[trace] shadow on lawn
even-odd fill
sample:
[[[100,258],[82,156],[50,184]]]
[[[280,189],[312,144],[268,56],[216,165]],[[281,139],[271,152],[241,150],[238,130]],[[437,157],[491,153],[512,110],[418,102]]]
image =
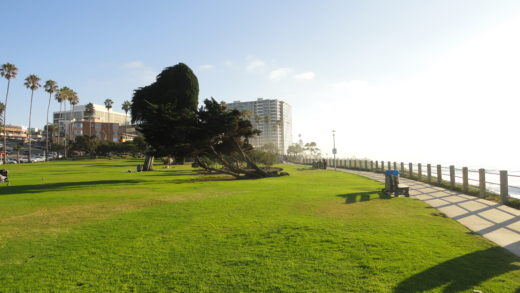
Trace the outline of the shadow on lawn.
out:
[[[514,262],[518,262],[518,258],[514,256],[501,247],[494,247],[487,249],[467,254],[447,261],[419,273],[405,280],[398,284],[394,291],[395,293],[422,292],[430,291],[440,286],[447,285],[442,291],[449,293],[466,291],[470,289],[479,289],[478,285],[487,280],[514,270],[520,269]],[[519,288],[516,292],[520,292]]]
[[[40,184],[28,185],[21,185],[17,186],[15,185],[7,186],[0,188],[0,196],[9,195],[13,195],[23,193],[38,193],[52,191],[74,190],[83,189],[87,189],[88,187],[112,185],[141,183],[146,181],[140,180],[98,180],[94,181],[69,182],[53,183]]]
[[[373,191],[369,192],[361,192],[336,195],[339,197],[345,198],[345,203],[348,204],[352,204],[358,202],[369,201],[371,195],[376,194],[378,195],[379,199],[389,199],[392,197],[385,194],[380,191]],[[358,199],[359,196],[359,201]]]

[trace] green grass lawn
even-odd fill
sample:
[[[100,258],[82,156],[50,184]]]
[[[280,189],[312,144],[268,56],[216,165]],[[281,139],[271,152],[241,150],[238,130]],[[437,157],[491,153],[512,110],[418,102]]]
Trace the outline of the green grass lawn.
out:
[[[134,170],[138,162],[130,160],[96,160],[23,165],[9,165],[12,186],[0,186],[0,292],[78,291],[201,292],[247,292],[258,291],[281,292],[421,292],[471,292],[475,289],[485,292],[520,292],[520,259],[480,237],[420,201],[409,198],[380,198],[378,191],[382,188],[380,183],[358,176],[339,172],[316,170],[293,166],[284,166],[291,176],[258,180],[231,180],[226,176],[203,175],[184,165],[143,173],[124,173],[129,169]]]

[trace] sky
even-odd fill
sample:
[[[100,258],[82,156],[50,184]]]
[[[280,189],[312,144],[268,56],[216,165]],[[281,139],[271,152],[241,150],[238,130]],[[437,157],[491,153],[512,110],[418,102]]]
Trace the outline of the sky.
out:
[[[332,130],[336,130],[336,146],[339,158],[352,157],[381,160],[520,170],[520,159],[518,155],[518,113],[520,109],[520,1],[267,1],[14,1],[0,0],[3,24],[0,28],[0,64],[11,62],[19,68],[18,77],[12,81],[7,111],[7,123],[28,126],[30,91],[23,86],[24,77],[34,73],[44,80],[52,79],[75,90],[82,105],[90,102],[101,104],[108,98],[114,100],[114,110],[119,112],[123,101],[130,100],[134,89],[150,84],[163,68],[183,62],[192,68],[199,80],[200,100],[211,97],[225,102],[254,100],[260,97],[280,99],[289,103],[293,110],[293,137],[296,143],[300,134],[304,142],[315,141],[325,155],[331,156]],[[41,89],[35,92],[33,110],[33,125],[40,128],[45,124],[48,95]],[[0,101],[4,101],[6,81],[0,80]],[[58,111],[59,105],[52,100],[51,111]]]

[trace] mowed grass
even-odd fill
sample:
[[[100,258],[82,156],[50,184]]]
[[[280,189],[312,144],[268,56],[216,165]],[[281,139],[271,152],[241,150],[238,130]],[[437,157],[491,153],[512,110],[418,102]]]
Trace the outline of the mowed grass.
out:
[[[459,292],[477,290],[485,292],[514,292],[520,288],[520,259],[489,242],[419,201],[409,198],[379,198],[382,184],[356,175],[291,166],[284,166],[291,176],[258,180],[231,180],[227,176],[204,175],[187,166],[180,166],[143,173],[127,173],[140,162],[133,160],[94,160],[9,166],[12,187],[0,186],[0,292],[81,291],[103,292],[112,291],[167,292],[400,292]]]

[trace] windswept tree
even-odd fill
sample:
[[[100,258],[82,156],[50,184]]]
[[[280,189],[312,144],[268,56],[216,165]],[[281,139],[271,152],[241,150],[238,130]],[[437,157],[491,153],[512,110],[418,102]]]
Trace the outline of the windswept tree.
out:
[[[32,113],[32,109],[33,97],[34,91],[41,87],[40,83],[39,82],[41,79],[37,76],[33,74],[30,74],[25,80],[24,84],[27,88],[31,90],[30,106],[29,117],[29,127],[28,125],[29,131],[29,136],[28,155],[28,159],[29,163],[32,157],[32,150],[31,148],[32,144],[31,123]]]
[[[85,107],[85,115],[87,118],[89,122],[89,135],[92,136],[92,121],[94,117],[95,113],[95,108],[93,104],[94,103],[88,103]]]
[[[49,127],[48,129],[49,121],[49,114],[52,95],[53,94],[58,91],[58,86],[56,82],[52,80],[47,80],[45,83],[44,88],[47,93],[49,93],[48,108],[47,106],[46,124],[47,128],[46,129],[46,147],[45,158],[46,162],[48,160],[49,146]]]
[[[5,78],[7,81],[7,87],[6,91],[5,104],[4,102],[5,109],[3,113],[3,132],[4,136],[3,145],[3,150],[4,154],[6,154],[7,154],[6,147],[7,149],[7,138],[6,121],[6,117],[8,100],[10,85],[10,80],[14,78],[16,78],[18,72],[18,68],[14,65],[10,63],[4,63],[0,69],[0,76]],[[8,163],[7,162],[7,156],[5,155],[4,157],[4,164]]]
[[[110,111],[114,102],[110,99],[106,99],[104,102],[106,110],[107,108],[108,114],[108,122],[110,122]]]

